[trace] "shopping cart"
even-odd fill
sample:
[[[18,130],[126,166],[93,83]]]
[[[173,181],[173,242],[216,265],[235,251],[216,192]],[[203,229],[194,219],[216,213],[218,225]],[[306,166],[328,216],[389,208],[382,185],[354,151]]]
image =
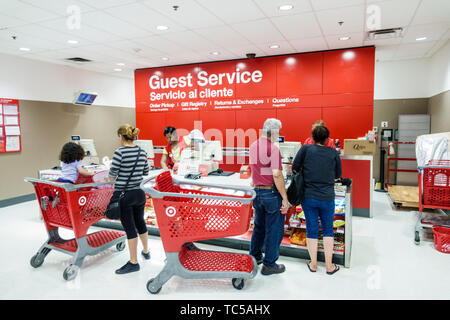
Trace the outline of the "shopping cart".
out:
[[[244,279],[254,278],[258,270],[255,258],[246,254],[242,254],[201,250],[192,242],[203,240],[233,236],[242,234],[248,231],[252,210],[252,202],[256,193],[252,190],[235,188],[227,186],[213,186],[220,189],[222,193],[200,190],[199,186],[206,186],[200,182],[182,182],[171,177],[169,170],[155,177],[144,180],[140,187],[152,198],[161,238],[166,255],[166,262],[164,267],[157,277],[149,280],[147,284],[148,291],[153,294],[159,293],[163,285],[174,275],[189,279],[231,278],[233,286],[240,291],[244,286]],[[225,194],[227,190],[243,191],[242,196]]]
[[[419,216],[415,228],[415,243],[420,245],[420,230],[423,228],[433,228],[435,223],[423,221],[423,208],[450,210],[450,160],[431,160],[423,167],[419,167],[418,183],[419,185]]]
[[[60,183],[52,181],[29,178],[23,179],[33,184],[38,202],[40,206],[43,219],[49,238],[31,259],[30,264],[35,268],[40,267],[48,253],[53,249],[73,256],[71,263],[63,272],[64,280],[71,280],[75,278],[86,256],[94,255],[115,245],[118,251],[122,251],[125,247],[126,238],[125,233],[113,230],[104,230],[87,234],[89,227],[103,218],[113,192],[113,182],[88,183],[80,184]],[[58,232],[59,227],[74,230],[75,238],[67,240],[61,238]]]

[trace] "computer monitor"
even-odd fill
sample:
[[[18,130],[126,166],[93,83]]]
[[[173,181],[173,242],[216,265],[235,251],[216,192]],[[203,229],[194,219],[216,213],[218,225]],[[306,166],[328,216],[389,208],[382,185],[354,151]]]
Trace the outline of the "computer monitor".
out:
[[[292,142],[286,141],[282,143],[279,143],[280,153],[281,153],[282,161],[286,161],[291,162],[295,159],[296,154],[297,154],[301,147],[301,143],[299,142]]]
[[[80,139],[79,142],[80,146],[84,149],[86,157],[97,157],[97,154],[95,146],[94,141],[93,139]]]
[[[214,141],[205,141],[205,142],[202,146],[202,154],[203,160],[211,160],[222,161],[223,159],[223,155],[221,143],[218,139]]]
[[[146,151],[148,159],[149,158],[154,158],[154,150],[152,140],[135,140],[134,143],[145,151]]]

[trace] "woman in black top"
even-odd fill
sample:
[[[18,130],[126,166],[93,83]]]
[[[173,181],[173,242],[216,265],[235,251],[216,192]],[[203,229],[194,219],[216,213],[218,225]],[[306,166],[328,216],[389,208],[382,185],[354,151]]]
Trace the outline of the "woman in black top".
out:
[[[139,133],[139,129],[129,125],[124,125],[119,128],[117,133],[120,141],[121,147],[115,150],[109,174],[110,179],[115,179],[114,192],[113,197],[118,197],[121,192],[125,191],[124,196],[120,202],[120,220],[127,235],[130,260],[122,267],[115,272],[118,274],[123,274],[140,270],[137,258],[138,233],[143,246],[142,256],[146,259],[150,259],[150,255],[148,247],[148,232],[144,217],[144,212],[146,200],[145,192],[139,187],[144,175],[148,175],[149,169],[146,152],[133,143]]]
[[[339,270],[338,266],[332,263],[332,259],[334,240],[333,224],[335,207],[334,202],[335,195],[334,190],[334,180],[340,178],[342,173],[340,157],[338,153],[335,149],[325,146],[329,137],[329,130],[324,126],[317,126],[312,131],[312,136],[314,141],[314,145],[304,145],[299,151],[294,160],[292,169],[297,172],[303,168],[305,187],[305,198],[302,205],[306,220],[307,240],[307,246],[311,260],[307,265],[311,272],[316,272],[317,268],[317,256],[319,225],[318,219],[320,218],[323,236],[325,256],[326,270],[328,274],[332,274]]]

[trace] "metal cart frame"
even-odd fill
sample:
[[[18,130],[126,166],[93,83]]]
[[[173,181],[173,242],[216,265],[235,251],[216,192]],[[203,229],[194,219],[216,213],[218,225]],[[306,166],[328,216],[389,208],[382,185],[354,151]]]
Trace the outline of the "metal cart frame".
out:
[[[257,272],[257,264],[255,258],[247,254],[229,253],[225,252],[201,250],[192,242],[201,240],[210,239],[212,235],[199,234],[192,236],[169,236],[163,226],[168,221],[180,220],[179,227],[187,226],[192,221],[198,219],[198,215],[207,214],[208,207],[214,207],[217,202],[229,201],[241,203],[244,209],[249,208],[250,212],[246,224],[247,230],[251,215],[251,205],[256,193],[252,190],[221,185],[211,186],[194,181],[190,182],[180,181],[171,177],[169,172],[165,172],[155,177],[144,180],[141,184],[141,188],[152,197],[160,229],[160,233],[166,254],[166,262],[164,268],[158,275],[147,282],[147,288],[149,292],[155,294],[159,293],[162,287],[171,277],[175,275],[188,279],[212,279],[231,278],[233,286],[237,289],[242,289],[244,285],[244,279],[250,279],[255,277]],[[227,259],[241,261],[247,265],[251,264],[251,272],[234,270],[232,266],[228,271],[200,270],[194,268],[187,268],[184,262],[186,256],[193,265],[198,261],[213,260],[217,263],[226,263]],[[212,188],[228,189],[244,191],[245,197],[216,195],[205,192],[190,192],[194,190],[180,189],[181,185],[201,186]],[[172,185],[187,193],[157,191],[153,186],[149,187],[149,183],[154,180],[157,182],[158,176],[174,182]],[[177,210],[170,211],[178,200],[183,208],[202,203],[194,215],[188,215],[183,219]],[[218,238],[222,237],[227,231],[225,226],[218,234]],[[161,212],[164,207],[166,212]]]

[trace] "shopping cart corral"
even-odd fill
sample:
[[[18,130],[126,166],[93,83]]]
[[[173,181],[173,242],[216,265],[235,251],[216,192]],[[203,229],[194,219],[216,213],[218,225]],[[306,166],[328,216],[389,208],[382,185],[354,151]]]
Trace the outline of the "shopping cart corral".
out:
[[[94,255],[115,245],[118,251],[122,251],[125,247],[126,236],[124,232],[113,230],[104,230],[87,234],[89,227],[104,217],[104,213],[113,193],[113,182],[106,182],[78,184],[62,183],[31,178],[25,178],[24,180],[33,184],[42,215],[43,220],[48,233],[48,239],[31,259],[30,264],[35,268],[40,267],[48,253],[53,249],[73,256],[71,263],[63,272],[64,280],[71,280],[75,278],[86,256]],[[58,228],[73,230],[75,238],[67,240],[60,237]]]
[[[244,188],[237,191],[235,187],[223,186],[215,186],[213,191],[208,184],[208,190],[198,190],[202,182],[182,182],[173,178],[167,170],[154,178],[145,179],[140,187],[152,197],[161,237],[166,256],[166,262],[162,271],[154,278],[148,281],[147,288],[150,293],[156,294],[171,277],[175,275],[188,279],[230,278],[234,287],[241,290],[244,285],[244,279],[254,278],[257,272],[257,264],[255,258],[246,254],[201,250],[193,242],[203,240],[234,236],[242,234],[248,231],[252,210],[252,202],[255,196],[255,191]]]
[[[448,225],[450,228],[450,216],[445,214],[438,215],[433,219],[426,219],[423,212],[425,208],[432,209],[450,210],[450,160],[430,160],[425,166],[419,168],[419,216],[415,228],[415,243],[420,244],[420,230],[423,228],[432,228],[438,224]]]

